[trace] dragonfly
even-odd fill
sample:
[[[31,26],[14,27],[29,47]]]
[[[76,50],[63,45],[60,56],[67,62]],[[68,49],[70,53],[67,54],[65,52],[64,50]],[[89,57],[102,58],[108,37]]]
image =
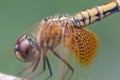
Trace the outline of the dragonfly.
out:
[[[32,38],[25,34],[19,37],[15,45],[14,49],[14,53],[15,57],[21,61],[26,63],[30,63],[30,65],[29,65],[20,72],[22,73],[26,71],[31,68],[31,72],[25,77],[23,78],[26,78],[34,72],[36,71],[41,60],[41,58],[43,63],[42,68],[43,68],[39,74],[37,75],[43,74],[47,67],[49,71],[49,75],[48,77],[47,75],[45,80],[49,80],[53,75],[54,74],[52,70],[52,68],[50,62],[48,58],[48,51],[49,51],[59,59],[62,63],[61,79],[57,79],[60,80],[73,80],[73,76],[76,72],[80,74],[78,75],[81,77],[74,79],[77,80],[85,80],[88,74],[88,71],[87,71],[92,64],[96,55],[99,43],[98,39],[95,33],[85,28],[87,26],[95,22],[100,21],[108,16],[112,14],[120,11],[120,0],[113,0],[109,2],[83,11],[81,11],[73,16],[59,15],[60,16],[51,17],[47,17],[41,20],[41,22],[37,24],[34,28],[34,33],[32,33]],[[56,47],[60,46],[58,45],[62,45],[61,49],[65,48],[69,51],[65,54],[62,53],[56,50]],[[70,55],[69,57],[62,55]],[[73,66],[77,66],[78,67],[77,69]],[[69,76],[66,75],[70,74],[69,75]],[[74,58],[73,60],[71,59]],[[76,63],[75,65],[73,64]]]

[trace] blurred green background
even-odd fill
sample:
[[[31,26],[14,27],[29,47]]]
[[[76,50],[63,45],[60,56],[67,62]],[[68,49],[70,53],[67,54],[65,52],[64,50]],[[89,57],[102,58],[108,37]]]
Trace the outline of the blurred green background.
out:
[[[42,19],[49,16],[54,16],[62,14],[69,14],[70,16],[73,15],[81,10],[84,10],[88,8],[92,8],[93,7],[104,3],[110,1],[108,0],[0,0],[0,72],[9,74],[14,75],[20,70],[22,65],[24,65],[24,64],[20,62],[14,57],[13,52],[13,48],[17,39],[20,35],[25,33],[28,30],[35,24],[39,22]],[[99,22],[93,24],[87,27],[90,29],[98,35],[99,39],[99,49],[96,56],[95,61],[91,68],[90,72],[87,78],[87,80],[119,80],[120,78],[120,13],[117,13]]]

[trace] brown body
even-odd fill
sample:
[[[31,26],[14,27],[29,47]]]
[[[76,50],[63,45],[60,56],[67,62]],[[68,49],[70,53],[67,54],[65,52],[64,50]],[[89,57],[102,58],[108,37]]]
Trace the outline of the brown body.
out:
[[[36,29],[34,34],[35,40],[36,41],[34,41],[26,35],[24,35],[18,39],[17,43],[15,47],[15,54],[18,59],[25,62],[29,62],[32,61],[32,64],[26,68],[28,68],[33,67],[32,72],[34,72],[35,71],[42,56],[40,55],[43,55],[43,71],[41,71],[41,73],[45,71],[46,63],[48,67],[50,74],[47,78],[46,80],[48,80],[52,75],[52,70],[47,57],[47,51],[49,50],[65,64],[71,71],[72,72],[70,78],[69,76],[69,80],[70,80],[74,72],[74,69],[72,65],[61,56],[57,53],[60,53],[53,50],[61,43],[65,44],[64,45],[63,47],[65,47],[69,49],[70,52],[71,50],[71,55],[75,56],[76,59],[78,64],[81,65],[82,65],[86,68],[87,67],[92,63],[98,47],[98,40],[95,34],[89,30],[88,30],[84,27],[86,26],[102,19],[108,16],[113,13],[118,12],[120,11],[120,0],[114,0],[110,2],[93,8],[82,11],[74,16],[71,17],[67,16],[59,16],[52,18],[46,18],[41,21],[35,28]],[[64,80],[66,75],[68,72],[69,71],[65,71],[65,75],[61,76],[63,77],[60,79]],[[85,76],[81,79],[84,80],[87,74],[83,75]],[[34,57],[30,57],[34,55]],[[80,68],[82,68],[81,66]],[[64,73],[64,71],[62,72]],[[62,56],[62,53],[61,54]],[[32,59],[33,58],[35,59]]]
[[[85,10],[87,11],[82,11],[74,16],[74,17],[63,16],[59,16],[52,18],[46,18],[42,20],[38,26],[36,26],[36,30],[35,35],[37,41],[40,47],[45,49],[46,50],[50,49],[54,49],[56,46],[62,42],[72,51],[73,51],[73,54],[76,55],[79,63],[90,64],[93,58],[95,53],[96,53],[98,42],[97,38],[96,38],[95,34],[88,30],[84,28],[85,26],[90,24],[96,21],[98,21],[102,19],[111,14],[119,11],[120,0],[116,0],[111,2],[110,2],[106,4],[89,9]]]
[[[61,43],[64,43],[65,47],[67,47],[71,52],[72,50],[73,55],[75,55],[77,60],[78,60],[79,65],[80,64],[87,64],[87,65],[91,63],[91,61],[92,61],[97,49],[98,43],[98,41],[95,35],[95,34],[88,30],[83,27],[76,26],[68,16],[58,16],[54,18],[47,18],[42,20],[41,23],[37,26],[36,30],[37,30],[35,34],[37,41],[40,47],[44,49],[42,50],[45,50],[45,52],[50,49],[54,49],[55,47]]]

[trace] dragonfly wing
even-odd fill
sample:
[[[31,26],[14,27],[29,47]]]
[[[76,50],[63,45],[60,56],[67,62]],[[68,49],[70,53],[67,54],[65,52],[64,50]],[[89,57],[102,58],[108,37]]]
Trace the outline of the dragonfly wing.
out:
[[[71,53],[71,57],[70,55],[68,62],[69,60],[69,63],[73,66],[75,75],[78,75],[78,78],[80,78],[76,80],[85,80],[85,79],[87,76],[89,68],[92,63],[96,53],[98,45],[98,40],[95,34],[89,30],[88,30],[84,28],[76,29],[78,28],[74,29],[73,27],[73,31],[70,35],[70,36],[65,37],[65,45],[69,50]],[[79,72],[79,75],[78,74]]]

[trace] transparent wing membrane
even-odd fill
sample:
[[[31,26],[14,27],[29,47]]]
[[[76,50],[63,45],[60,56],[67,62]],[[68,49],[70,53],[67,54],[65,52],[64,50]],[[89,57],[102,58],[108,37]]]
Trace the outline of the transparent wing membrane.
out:
[[[61,51],[57,51],[58,53],[60,52],[60,55],[71,65],[74,70],[71,80],[74,80],[74,78],[77,80],[85,80],[86,76],[87,77],[90,66],[92,63],[95,56],[98,45],[98,41],[94,33],[86,29],[82,28],[80,29],[68,27],[72,29],[68,29],[67,26],[65,30],[64,40],[61,42],[64,44],[60,45],[60,49],[62,49]],[[72,73],[70,69],[69,70],[69,66],[68,68],[65,63],[61,62],[62,66],[61,64],[61,79],[59,80],[67,80],[65,79],[69,80],[70,76],[71,78],[71,73]]]

